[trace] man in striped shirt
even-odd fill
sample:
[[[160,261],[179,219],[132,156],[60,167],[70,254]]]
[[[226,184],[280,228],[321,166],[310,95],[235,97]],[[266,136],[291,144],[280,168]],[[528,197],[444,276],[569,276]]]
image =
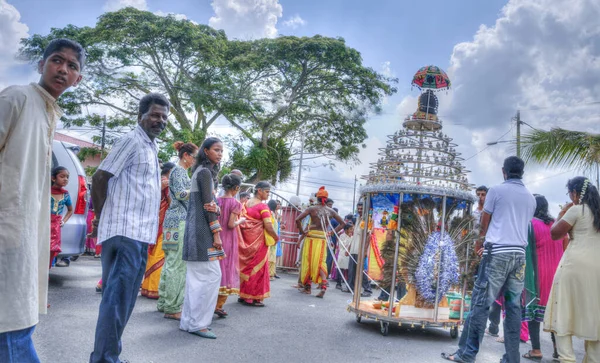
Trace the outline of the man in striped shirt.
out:
[[[489,189],[484,203],[481,221],[480,236],[477,247],[478,253],[483,254],[472,295],[472,310],[466,321],[460,338],[458,351],[453,354],[441,354],[444,359],[459,362],[474,362],[484,335],[490,307],[502,292],[505,298],[506,319],[504,324],[505,348],[506,352],[500,362],[505,363],[520,362],[519,344],[521,321],[521,295],[524,287],[525,251],[528,241],[528,229],[536,208],[536,200],[521,180],[524,173],[524,161],[515,156],[505,158],[502,170],[505,182]]]
[[[94,233],[98,232],[98,243],[102,245],[102,275],[103,287],[95,338],[94,350],[90,358],[90,362],[125,362],[118,358],[121,351],[121,336],[134,307],[146,265],[148,245],[155,243],[158,229],[158,218],[160,202],[160,170],[155,139],[160,135],[166,126],[169,109],[169,102],[162,94],[150,93],[140,100],[138,115],[138,126],[115,143],[110,153],[103,161],[93,177],[92,196],[96,216]]]

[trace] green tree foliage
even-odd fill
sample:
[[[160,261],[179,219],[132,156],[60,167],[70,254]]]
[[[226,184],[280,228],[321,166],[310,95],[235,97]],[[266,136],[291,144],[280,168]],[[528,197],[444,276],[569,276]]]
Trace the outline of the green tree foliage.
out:
[[[106,120],[107,129],[125,131],[136,124],[138,100],[147,92],[156,91],[166,94],[172,103],[170,122],[162,138],[161,158],[173,156],[172,141],[179,140],[201,144],[211,126],[219,117],[226,120],[243,135],[243,141],[231,143],[233,156],[229,166],[241,169],[255,181],[262,179],[280,181],[290,176],[293,164],[298,157],[302,135],[306,158],[327,157],[331,160],[354,162],[367,135],[364,125],[370,113],[379,111],[382,100],[396,91],[393,85],[397,80],[388,78],[363,65],[360,53],[346,45],[344,40],[319,36],[309,37],[283,37],[250,41],[229,41],[224,32],[186,20],[178,20],[171,16],[164,17],[132,8],[127,8],[100,16],[96,26],[80,28],[70,25],[61,29],[52,29],[48,35],[34,35],[22,42],[21,56],[33,62],[38,60],[49,41],[58,37],[66,37],[79,41],[86,49],[88,56],[82,84],[61,96],[61,104],[67,115],[63,120],[66,126],[87,126],[99,129],[105,119],[96,113],[100,106],[112,109]]]
[[[317,36],[303,38],[287,36],[273,39],[262,39],[245,43],[240,47],[243,51],[233,60],[231,64],[245,64],[260,72],[261,77],[247,86],[243,95],[248,98],[246,110],[237,117],[227,117],[232,125],[244,133],[252,142],[252,147],[246,149],[246,157],[250,160],[256,160],[257,155],[268,155],[269,140],[283,140],[288,147],[291,161],[297,159],[300,138],[304,135],[304,150],[307,158],[326,156],[343,161],[355,161],[361,145],[367,137],[364,125],[370,112],[379,111],[383,98],[397,91],[392,85],[397,80],[388,78],[363,65],[360,53],[346,45],[344,40]],[[233,165],[241,169],[252,163],[243,161],[239,147]],[[253,179],[272,179],[275,175],[260,168]],[[283,180],[289,174],[281,172],[278,180]]]
[[[589,171],[598,167],[600,160],[600,135],[584,132],[567,130],[559,128],[554,128],[549,131],[539,130],[535,130],[524,136],[521,143],[522,151],[525,160],[531,160],[539,163],[543,163],[553,166],[573,168],[581,169]]]

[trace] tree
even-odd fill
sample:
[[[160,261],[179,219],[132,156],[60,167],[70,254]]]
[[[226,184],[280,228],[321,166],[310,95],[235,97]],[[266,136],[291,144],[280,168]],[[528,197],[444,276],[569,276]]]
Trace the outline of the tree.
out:
[[[535,130],[523,137],[521,142],[522,154],[525,160],[531,160],[540,163],[545,163],[552,166],[573,168],[587,170],[589,171],[598,167],[600,160],[600,135],[578,131],[572,131],[559,128],[554,128],[549,131],[539,130]]]
[[[80,28],[70,25],[62,29],[52,29],[48,36],[35,35],[23,41],[21,56],[33,61],[39,59],[43,50],[50,40],[59,37],[66,37],[79,41],[87,51],[88,55],[83,81],[78,88],[64,94],[61,98],[61,105],[70,118],[63,119],[66,125],[86,125],[98,126],[99,115],[89,112],[88,107],[97,110],[99,105],[107,107],[113,111],[106,126],[110,128],[136,125],[138,100],[144,95],[152,91],[165,92],[171,103],[171,111],[174,121],[169,123],[166,134],[160,138],[168,141],[179,139],[200,144],[205,137],[208,129],[224,111],[235,115],[235,106],[229,107],[227,90],[216,83],[222,80],[224,59],[226,59],[228,42],[224,32],[186,20],[178,20],[172,16],[159,16],[132,8],[127,8],[102,15],[94,28]],[[191,90],[192,79],[196,88]]]
[[[392,85],[397,80],[386,77],[363,65],[360,52],[347,46],[342,38],[301,37],[285,36],[273,39],[263,39],[244,43],[241,48],[245,47],[238,57],[232,60],[232,64],[240,63],[251,64],[254,69],[260,70],[261,78],[247,84],[244,94],[247,98],[247,108],[237,116],[224,113],[228,120],[251,141],[251,146],[244,148],[237,145],[233,165],[247,172],[254,172],[253,180],[266,179],[283,180],[289,175],[278,167],[291,172],[291,164],[300,152],[298,142],[303,135],[305,158],[328,157],[335,160],[357,162],[359,147],[367,137],[364,125],[370,113],[379,111],[382,100],[397,91]],[[263,164],[272,161],[268,169],[280,173],[266,172],[266,165],[261,169],[251,166],[256,164],[257,155],[269,156]],[[286,154],[281,151],[282,140],[288,148],[290,157],[286,162],[274,156]]]

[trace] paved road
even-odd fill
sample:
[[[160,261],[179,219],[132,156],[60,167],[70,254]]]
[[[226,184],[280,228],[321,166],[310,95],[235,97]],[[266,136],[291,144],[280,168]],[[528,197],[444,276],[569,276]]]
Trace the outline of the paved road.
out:
[[[379,332],[379,324],[371,320],[358,325],[354,316],[345,310],[350,295],[331,288],[323,300],[301,294],[291,288],[298,276],[281,274],[283,278],[272,283],[272,298],[266,300],[267,308],[243,307],[232,297],[225,307],[231,315],[226,319],[215,319],[212,326],[218,340],[207,340],[179,330],[177,322],[164,319],[162,314],[156,311],[156,302],[139,296],[134,312],[124,333],[122,358],[128,359],[133,363],[209,362],[396,362],[443,362],[439,353],[454,351],[457,341],[450,338],[448,331],[440,329],[410,329],[403,327],[390,327],[389,336],[383,337]],[[49,314],[42,317],[34,335],[34,339],[41,362],[86,362],[92,349],[100,295],[93,290],[101,272],[99,260],[88,257],[82,257],[67,268],[53,268],[50,273]],[[503,345],[486,336],[477,362],[498,362],[503,352]],[[549,336],[544,333],[543,350],[550,358],[552,350]],[[583,345],[577,341],[578,361],[582,359]],[[522,343],[520,352],[525,353],[531,346]]]

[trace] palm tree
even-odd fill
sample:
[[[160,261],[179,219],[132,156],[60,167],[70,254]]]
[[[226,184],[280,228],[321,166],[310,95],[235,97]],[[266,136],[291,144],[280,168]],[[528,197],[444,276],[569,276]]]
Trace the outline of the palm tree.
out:
[[[546,164],[550,166],[573,168],[589,172],[597,169],[600,165],[600,135],[579,131],[574,131],[558,128],[554,128],[549,131],[541,130],[536,129],[522,138],[521,149],[523,160]]]

